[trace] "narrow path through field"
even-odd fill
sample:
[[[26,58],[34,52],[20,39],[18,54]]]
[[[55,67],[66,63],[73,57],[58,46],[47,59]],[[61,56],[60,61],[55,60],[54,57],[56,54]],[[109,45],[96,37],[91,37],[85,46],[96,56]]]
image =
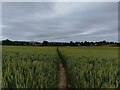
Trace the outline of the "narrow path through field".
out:
[[[60,58],[59,71],[59,83],[58,88],[61,90],[62,89],[66,90],[67,88],[67,80],[65,68],[63,62],[59,51],[57,47],[57,52]]]

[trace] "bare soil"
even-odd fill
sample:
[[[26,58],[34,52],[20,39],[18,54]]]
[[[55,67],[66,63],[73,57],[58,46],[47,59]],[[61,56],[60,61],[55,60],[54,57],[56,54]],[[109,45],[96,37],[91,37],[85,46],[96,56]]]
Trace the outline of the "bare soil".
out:
[[[67,90],[67,81],[65,69],[64,65],[61,63],[60,62],[59,69],[59,86],[58,86],[60,90]]]

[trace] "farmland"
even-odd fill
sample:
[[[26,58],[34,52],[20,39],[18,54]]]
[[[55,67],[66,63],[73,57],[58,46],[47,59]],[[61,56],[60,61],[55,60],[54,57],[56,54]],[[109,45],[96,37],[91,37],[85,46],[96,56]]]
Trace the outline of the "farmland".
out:
[[[2,83],[3,88],[8,88],[12,87],[19,88],[57,88],[58,84],[58,72],[60,60],[61,59],[63,60],[62,61],[65,66],[67,77],[68,87],[71,88],[114,88],[118,87],[118,48],[116,47],[59,47],[59,50],[61,58],[59,56],[59,55],[56,50],[56,47],[41,47],[21,46],[3,46],[2,65],[3,74]]]
[[[1,88],[1,83],[2,79],[1,81],[2,77],[2,46],[0,46],[0,90]]]
[[[58,78],[57,80],[58,66],[59,60],[56,52],[56,48],[54,47],[21,47],[18,46],[14,47],[10,46],[7,46],[3,47],[3,62],[2,60],[3,68],[2,66],[3,74],[3,79],[2,84],[3,88],[37,88],[56,88],[57,86]]]
[[[118,87],[118,48],[102,47],[79,47],[64,47],[59,49],[62,54],[63,59],[66,66],[66,70],[68,79],[68,87],[71,88],[114,88]]]

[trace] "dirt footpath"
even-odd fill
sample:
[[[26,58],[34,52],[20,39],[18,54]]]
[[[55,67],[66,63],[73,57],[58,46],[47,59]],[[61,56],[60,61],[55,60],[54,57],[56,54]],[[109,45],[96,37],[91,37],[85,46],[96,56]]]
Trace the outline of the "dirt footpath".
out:
[[[61,90],[65,89],[63,90],[67,90],[67,80],[66,75],[65,68],[62,63],[60,63],[59,70],[59,89]]]

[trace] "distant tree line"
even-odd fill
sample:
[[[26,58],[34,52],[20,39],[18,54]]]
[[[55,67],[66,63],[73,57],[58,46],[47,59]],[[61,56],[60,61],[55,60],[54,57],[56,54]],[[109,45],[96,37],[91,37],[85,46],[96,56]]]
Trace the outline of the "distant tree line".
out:
[[[72,42],[74,41],[66,42],[53,42],[43,41],[42,43],[38,42],[35,42],[31,41],[33,42],[27,41],[12,41],[8,39],[4,40],[3,40],[1,44],[4,45],[20,46],[120,46],[120,43],[116,42],[110,42],[103,40],[105,41],[94,42],[90,42],[86,41],[82,42],[84,41],[80,42]]]

